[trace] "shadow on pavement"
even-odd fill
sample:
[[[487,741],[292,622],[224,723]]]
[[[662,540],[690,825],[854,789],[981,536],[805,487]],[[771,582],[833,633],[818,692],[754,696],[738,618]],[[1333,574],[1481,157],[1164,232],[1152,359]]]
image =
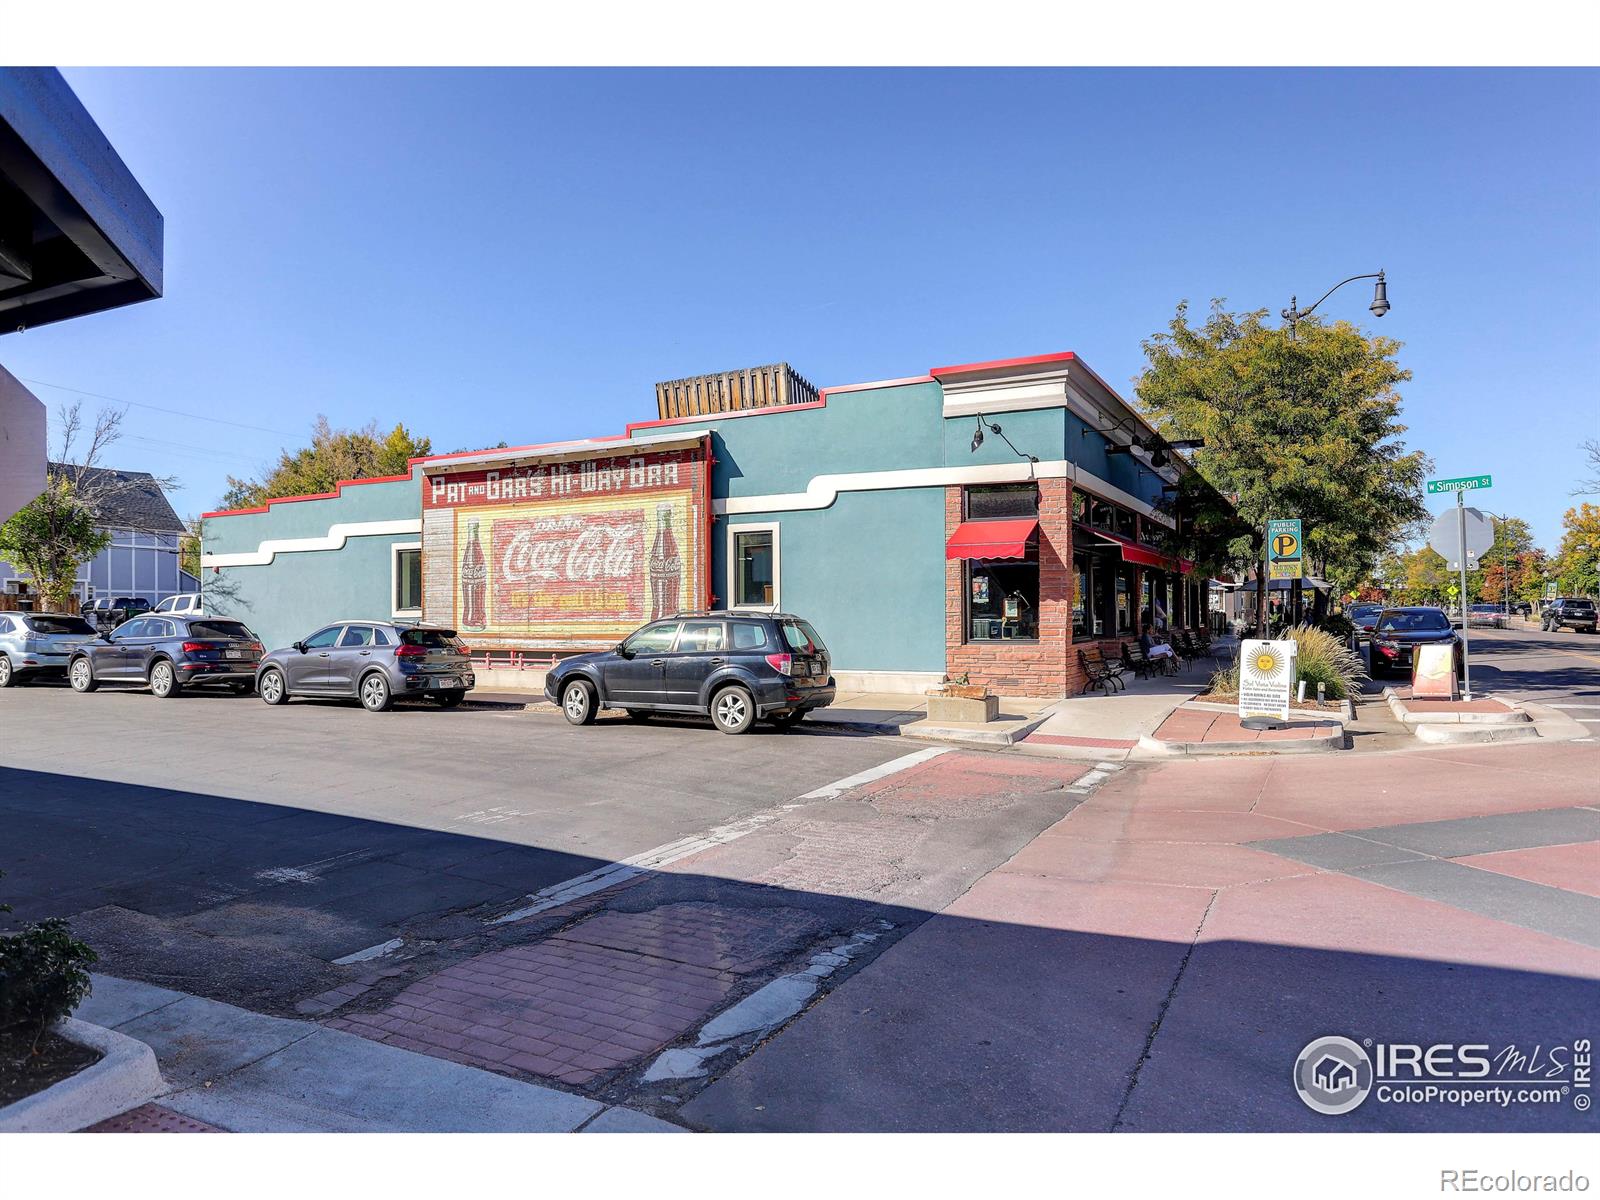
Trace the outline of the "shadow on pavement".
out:
[[[174,790],[0,768],[3,894],[16,907],[9,924],[64,914],[103,957],[98,970],[277,1013],[347,982],[369,987],[328,1018],[380,1040],[417,1017],[428,991],[452,970],[480,982],[461,994],[481,1012],[534,1012],[554,1029],[588,1029],[621,998],[627,1060],[572,1086],[713,1130],[1576,1130],[1595,1126],[1569,1102],[1502,1108],[1380,1103],[1374,1095],[1348,1116],[1321,1116],[1304,1107],[1290,1084],[1296,1057],[1309,1041],[1330,1034],[1384,1042],[1513,1044],[1525,1052],[1592,1036],[1600,991],[1590,979],[1453,962],[1448,945],[1426,960],[1232,940],[1192,942],[1213,893],[1176,886],[1138,918],[1171,936],[1133,936],[1077,926],[1125,930],[1135,918],[1057,899],[1059,880],[1014,874],[1008,900],[983,917],[878,900],[868,865],[914,851],[889,844],[850,862],[865,841],[849,829],[872,805],[835,801],[827,861],[806,863],[814,878],[838,878],[837,889],[763,882],[756,835],[518,923],[486,924],[534,891],[607,865],[590,856],[466,835]],[[879,929],[867,952],[835,969],[805,1012],[775,1036],[753,1035],[714,1066],[719,1079],[646,1084],[640,1076],[663,1045],[691,1043],[702,1021],[777,976],[801,972],[840,937]],[[400,934],[415,956],[340,967],[329,960]],[[775,877],[794,871],[805,830],[785,830],[782,816],[760,837],[791,838]],[[587,1009],[549,999],[581,976],[590,990]],[[438,1054],[477,1063],[479,1030]],[[481,1064],[527,1078],[514,1064]]]

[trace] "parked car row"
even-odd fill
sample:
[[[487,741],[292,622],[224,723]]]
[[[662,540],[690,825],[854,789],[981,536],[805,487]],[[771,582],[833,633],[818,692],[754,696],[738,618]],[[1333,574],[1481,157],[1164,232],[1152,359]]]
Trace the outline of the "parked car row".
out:
[[[1413,660],[1417,646],[1432,644],[1447,644],[1453,646],[1455,671],[1458,678],[1464,677],[1465,663],[1461,638],[1446,613],[1437,607],[1409,606],[1383,609],[1375,620],[1371,635],[1370,674],[1374,679],[1389,675],[1412,673]]]
[[[1593,599],[1564,597],[1556,599],[1545,608],[1541,616],[1541,630],[1551,632],[1569,628],[1592,634],[1596,633],[1600,620]]]
[[[477,682],[469,653],[452,630],[391,621],[353,619],[331,623],[287,647],[267,652],[251,630],[235,618],[150,611],[107,631],[98,631],[82,616],[0,613],[0,688],[41,675],[65,675],[73,690],[88,694],[104,684],[139,684],[161,699],[200,689],[223,689],[242,695],[255,691],[267,705],[281,705],[296,697],[347,698],[377,713],[403,698],[425,698],[453,708]],[[572,655],[546,673],[545,692],[573,725],[589,725],[603,707],[621,709],[637,721],[659,713],[700,714],[725,734],[744,733],[759,719],[787,728],[836,698],[830,654],[812,624],[793,614],[706,610],[649,623],[608,651]]]

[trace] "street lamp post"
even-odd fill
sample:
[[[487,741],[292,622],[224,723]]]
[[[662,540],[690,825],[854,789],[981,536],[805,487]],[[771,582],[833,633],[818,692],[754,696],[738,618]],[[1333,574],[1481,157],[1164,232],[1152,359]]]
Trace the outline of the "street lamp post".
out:
[[[1313,314],[1317,308],[1337,290],[1349,283],[1366,279],[1376,280],[1373,299],[1368,309],[1375,317],[1381,318],[1392,308],[1387,298],[1385,271],[1375,273],[1361,274],[1342,279],[1306,308],[1299,308],[1297,295],[1291,295],[1291,304],[1280,313],[1287,324],[1290,338],[1296,340],[1298,323]],[[1271,552],[1270,541],[1264,531],[1260,586],[1257,593],[1257,626],[1264,629]],[[1296,579],[1291,592],[1291,605],[1297,620],[1301,604],[1302,584]]]

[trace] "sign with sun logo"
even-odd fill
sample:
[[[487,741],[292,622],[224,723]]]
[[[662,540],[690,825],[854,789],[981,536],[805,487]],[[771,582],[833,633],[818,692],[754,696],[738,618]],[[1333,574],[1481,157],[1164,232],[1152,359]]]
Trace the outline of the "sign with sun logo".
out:
[[[1291,690],[1294,678],[1294,663],[1297,647],[1293,640],[1244,640],[1241,648],[1238,711],[1241,719],[1249,717],[1272,717],[1282,721],[1288,721]]]

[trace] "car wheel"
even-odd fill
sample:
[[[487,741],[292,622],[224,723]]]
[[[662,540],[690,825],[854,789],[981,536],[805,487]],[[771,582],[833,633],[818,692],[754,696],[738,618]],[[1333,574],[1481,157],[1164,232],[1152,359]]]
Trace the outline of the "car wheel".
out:
[[[573,680],[563,685],[562,696],[562,711],[569,723],[579,726],[591,724],[595,720],[597,708],[594,691],[588,683],[582,680]]]
[[[721,689],[712,699],[711,710],[712,721],[720,731],[729,734],[741,734],[749,729],[755,718],[755,708],[752,696],[744,687],[735,685]]]
[[[371,712],[383,712],[390,708],[392,701],[391,689],[386,678],[380,670],[370,672],[361,680],[359,692],[360,700],[364,708]]]
[[[626,714],[629,719],[637,723],[643,723],[649,720],[655,715],[650,709],[626,709]]]
[[[6,688],[12,686],[18,680],[7,655],[0,654],[0,688]]]
[[[466,692],[459,688],[436,693],[434,697],[441,707],[450,708],[457,706],[461,703]]]
[[[73,690],[82,693],[88,693],[96,690],[97,684],[94,678],[91,664],[86,657],[81,657],[72,661],[69,671],[69,683]]]
[[[170,662],[163,660],[156,663],[151,669],[149,683],[151,693],[158,698],[171,698],[179,694],[181,689],[176,677],[174,669]]]
[[[259,678],[258,692],[262,700],[269,705],[281,705],[287,701],[288,695],[283,674],[274,668],[263,673]]]

